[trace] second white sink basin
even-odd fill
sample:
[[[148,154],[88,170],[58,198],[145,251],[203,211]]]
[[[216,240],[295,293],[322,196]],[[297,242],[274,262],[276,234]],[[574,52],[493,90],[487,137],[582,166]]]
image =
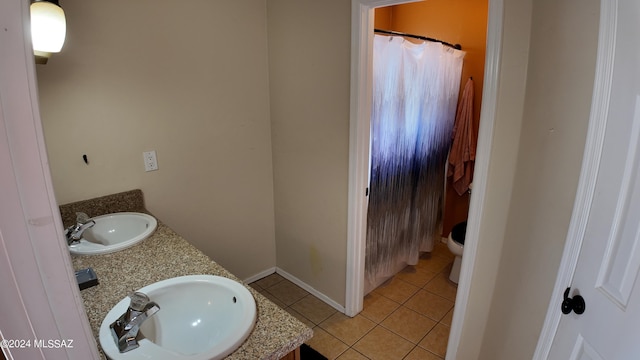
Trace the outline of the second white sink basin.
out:
[[[131,300],[127,297],[114,306],[104,319],[100,327],[99,340],[106,355],[113,360],[132,359],[176,360],[183,359],[196,360],[221,359],[231,353],[245,341],[254,327],[257,313],[255,301],[250,292],[241,284],[228,278],[210,275],[192,275],[163,280],[142,288],[138,291],[145,294],[160,307],[160,310],[144,321],[140,327],[138,338],[139,347],[124,353],[120,353],[109,327],[116,319],[126,311]]]
[[[144,213],[128,212],[121,212],[94,217],[95,225],[84,231],[82,238],[78,243],[69,245],[69,249],[72,254],[87,255],[97,255],[110,253],[122,250],[132,246],[149,237],[155,230],[157,226],[157,221],[154,217]]]

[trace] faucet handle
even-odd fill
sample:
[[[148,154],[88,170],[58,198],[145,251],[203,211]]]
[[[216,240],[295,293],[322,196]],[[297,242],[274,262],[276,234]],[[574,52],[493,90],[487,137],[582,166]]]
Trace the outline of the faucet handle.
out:
[[[90,218],[89,217],[86,213],[82,212],[76,212],[76,222],[82,224],[83,224],[89,221]]]
[[[130,299],[131,299],[129,307],[130,308],[135,311],[142,312],[146,309],[145,308],[150,301],[150,298],[145,294],[141,292],[134,292],[133,294],[129,295]]]

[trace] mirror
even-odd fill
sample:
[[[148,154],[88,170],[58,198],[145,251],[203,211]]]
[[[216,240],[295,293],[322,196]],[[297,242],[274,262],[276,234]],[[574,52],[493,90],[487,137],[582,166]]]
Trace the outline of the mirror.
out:
[[[67,16],[67,40],[63,49],[45,65],[37,65],[40,105],[50,165],[57,201],[62,204],[135,189],[142,189],[148,209],[201,250],[241,277],[251,275],[273,266],[275,259],[273,220],[274,216],[266,21],[266,10],[263,2],[243,1],[127,1],[89,2],[81,0],[65,0],[61,3]],[[154,150],[157,155],[158,171],[145,172],[142,152]],[[247,248],[255,263],[246,264]]]

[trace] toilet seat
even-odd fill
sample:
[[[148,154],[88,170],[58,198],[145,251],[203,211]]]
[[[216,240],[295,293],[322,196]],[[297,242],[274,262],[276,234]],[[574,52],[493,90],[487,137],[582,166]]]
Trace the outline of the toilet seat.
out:
[[[466,232],[467,222],[465,221],[454,226],[448,238],[447,245],[450,251],[455,255],[455,259],[453,264],[449,278],[451,281],[457,284],[459,280],[459,277],[464,246]]]
[[[464,245],[465,241],[467,225],[467,221],[464,221],[457,224],[453,227],[451,231],[450,236],[452,240],[461,245]]]

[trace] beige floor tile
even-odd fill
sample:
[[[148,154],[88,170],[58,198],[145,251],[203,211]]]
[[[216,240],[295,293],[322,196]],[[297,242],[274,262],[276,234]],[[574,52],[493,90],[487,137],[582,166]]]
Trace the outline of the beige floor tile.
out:
[[[265,289],[266,289],[286,279],[280,275],[276,273],[272,274],[252,283],[256,284],[261,287]]]
[[[455,308],[452,308],[443,318],[440,322],[441,323],[448,326],[451,326],[452,322],[453,315],[454,311]]]
[[[457,285],[449,280],[449,272],[441,272],[434,278],[426,284],[423,288],[428,291],[437,295],[439,295],[450,300],[455,301],[456,296],[457,292]]]
[[[259,286],[257,282],[255,282],[248,284],[248,285],[257,291],[260,291],[264,289],[260,286],[260,284]]]
[[[284,280],[268,288],[267,291],[281,301],[286,305],[289,306],[298,301],[309,294],[307,291],[287,280]]]
[[[368,360],[370,359],[351,348],[339,356],[337,360]]]
[[[375,323],[361,315],[357,315],[352,318],[341,313],[336,312],[336,313],[320,324],[319,327],[326,331],[348,345],[353,345],[372,329],[377,325]]]
[[[416,347],[411,351],[408,356],[403,359],[405,360],[442,360],[443,358],[423,349],[419,347]]]
[[[314,349],[326,357],[331,360],[335,359],[348,349],[348,346],[333,336],[318,327],[313,328],[314,336],[309,340],[306,343]]]
[[[452,264],[453,260],[433,255],[422,255],[417,265],[415,265],[416,268],[435,273],[439,273],[444,270],[448,265]]]
[[[448,246],[446,242],[439,242],[434,245],[434,248],[432,252],[433,255],[453,261],[455,257],[448,248]]]
[[[382,322],[381,325],[415,344],[417,344],[437,323],[437,322],[403,306],[402,306]]]
[[[419,287],[423,287],[434,278],[438,275],[434,272],[427,271],[423,269],[419,269],[414,266],[408,266],[394,276],[399,279]]]
[[[405,303],[405,306],[436,321],[440,321],[454,305],[454,302],[424,290],[421,290]]]
[[[264,289],[259,291],[260,293],[261,294],[278,306],[282,308],[286,308],[288,306],[278,299],[273,295],[266,290],[264,290]]]
[[[285,310],[310,328],[313,328],[317,325],[295,310],[290,307],[289,307],[285,309]]]
[[[385,297],[376,293],[370,293],[365,296],[363,301],[364,305],[363,310],[360,314],[379,324],[383,320],[400,306],[400,304]]]
[[[386,329],[380,326],[377,326],[363,338],[354,345],[353,348],[367,357],[373,360],[382,360],[401,359],[409,353],[413,349],[414,345],[408,341]]]
[[[378,294],[386,297],[401,304],[408,300],[412,296],[419,290],[419,288],[409,283],[394,277],[377,288],[374,292]]]
[[[442,357],[446,356],[446,351],[450,329],[447,325],[439,324],[434,328],[419,344],[419,346],[433,353]]]
[[[334,308],[328,305],[311,294],[294,303],[291,307],[292,308],[317,325],[331,316],[337,312]]]

